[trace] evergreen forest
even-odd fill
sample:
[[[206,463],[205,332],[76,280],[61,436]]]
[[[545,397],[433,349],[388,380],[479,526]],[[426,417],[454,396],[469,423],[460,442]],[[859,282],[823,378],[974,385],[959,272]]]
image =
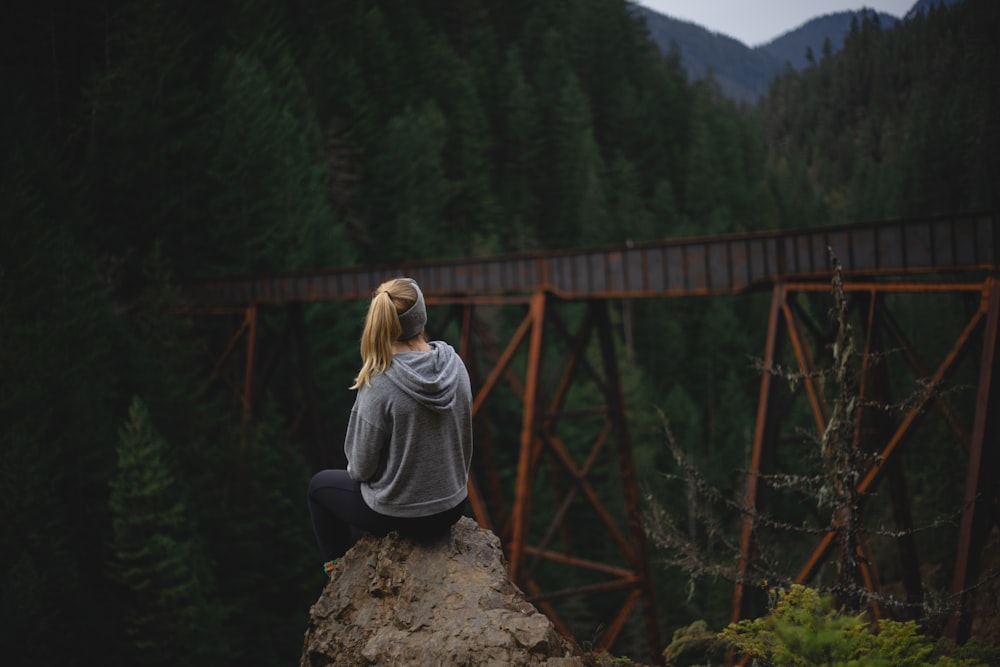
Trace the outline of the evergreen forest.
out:
[[[663,239],[996,210],[1000,168],[1000,2],[969,0],[882,28],[874,14],[855,22],[840,51],[813,54],[802,71],[785,70],[755,107],[731,102],[709,79],[688,81],[679,52],[660,53],[630,3],[617,0],[324,0],[55,0],[16,3],[5,12],[0,80],[4,95],[0,161],[0,659],[5,665],[296,665],[309,610],[325,583],[304,500],[308,479],[319,467],[342,464],[342,437],[351,406],[365,303],[309,304],[301,312],[322,419],[310,429],[294,428],[301,401],[290,378],[277,371],[249,426],[231,388],[212,376],[212,365],[234,330],[233,321],[178,313],[180,288],[197,280],[610,245]],[[645,493],[710,553],[720,546],[698,528],[671,480],[678,470],[660,415],[707,481],[726,494],[738,494],[760,386],[760,356],[767,294],[615,305],[614,317],[638,322],[621,363],[637,467]],[[730,618],[731,582],[693,576],[653,543],[651,552],[662,636],[700,619],[720,630]],[[914,464],[915,512],[930,517],[949,511],[964,474],[928,454]],[[585,641],[605,622],[596,606],[579,603],[564,610]],[[953,307],[942,301],[939,312],[914,311],[906,322],[932,341]],[[636,656],[643,632],[637,619],[615,651]],[[281,337],[281,324],[264,314],[260,336]],[[973,391],[958,386],[954,404],[971,411]],[[933,567],[950,573],[944,551]],[[329,443],[316,452],[317,432]]]

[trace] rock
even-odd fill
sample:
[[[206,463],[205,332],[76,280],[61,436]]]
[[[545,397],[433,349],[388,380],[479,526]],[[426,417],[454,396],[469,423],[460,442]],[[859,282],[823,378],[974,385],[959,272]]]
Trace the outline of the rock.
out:
[[[573,667],[584,664],[549,620],[524,598],[523,594],[507,577],[506,563],[497,536],[463,516],[448,535],[432,541],[420,542],[402,538],[393,533],[383,538],[363,537],[335,566],[331,580],[312,607],[299,667],[379,665],[484,666],[521,666]]]

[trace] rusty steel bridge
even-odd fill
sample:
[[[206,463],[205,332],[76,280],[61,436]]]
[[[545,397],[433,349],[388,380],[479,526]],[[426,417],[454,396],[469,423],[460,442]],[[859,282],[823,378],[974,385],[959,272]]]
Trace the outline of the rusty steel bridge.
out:
[[[939,629],[958,641],[968,635],[970,595],[979,574],[979,553],[998,516],[997,416],[1000,412],[996,356],[1000,293],[1000,227],[993,213],[646,242],[624,246],[348,268],[264,277],[240,278],[188,286],[183,293],[190,314],[236,316],[235,330],[215,368],[238,357],[241,376],[234,385],[250,419],[263,382],[258,378],[260,314],[264,308],[285,309],[303,347],[302,303],[368,299],[378,283],[402,274],[419,281],[432,315],[439,313],[460,332],[457,345],[473,380],[478,465],[470,482],[470,506],[478,522],[502,537],[511,578],[566,636],[573,636],[554,603],[572,595],[619,594],[596,647],[610,648],[633,613],[640,613],[651,654],[662,649],[640,501],[608,303],[621,300],[771,293],[762,360],[766,370],[791,359],[804,379],[800,386],[819,434],[830,422],[830,405],[816,371],[830,337],[800,308],[798,296],[831,292],[831,250],[842,265],[843,287],[853,298],[864,339],[860,394],[873,398],[886,380],[866,360],[889,345],[902,351],[912,374],[932,387],[947,381],[963,358],[972,358],[975,394],[971,418],[962,416],[939,392],[925,392],[896,419],[877,429],[874,464],[860,477],[856,492],[867,497],[887,479],[906,599],[918,603],[924,594],[900,453],[921,416],[933,410],[947,422],[965,475],[950,591],[956,603]],[[731,619],[747,617],[759,513],[767,472],[774,466],[779,426],[787,411],[776,406],[781,383],[769,372],[762,372],[749,461],[734,464],[748,469]],[[944,356],[931,363],[892,314],[886,296],[899,294],[955,298],[966,304],[964,321],[954,323],[955,338]],[[559,436],[558,423],[585,418],[565,406],[569,390],[583,381],[595,384],[604,403],[588,412],[599,420],[586,451],[569,445]],[[484,419],[501,384],[512,391],[520,405],[519,442],[496,442]],[[573,503],[587,507],[617,555],[603,560],[575,546],[568,518]],[[837,521],[833,519],[795,575],[795,582],[809,583],[836,545]],[[553,591],[535,573],[539,561],[587,572],[594,583]],[[487,308],[513,308],[520,314],[508,341],[498,340],[480,316]],[[557,507],[540,541],[530,530],[531,505],[543,486]],[[876,616],[891,613],[877,604],[882,585],[871,553],[859,553],[857,561]],[[614,499],[588,477],[602,455],[610,458],[621,479]],[[516,450],[516,477],[511,495],[492,464],[502,447],[509,457]],[[316,409],[315,388],[305,368],[303,412]],[[585,310],[573,331],[559,312],[569,303]]]

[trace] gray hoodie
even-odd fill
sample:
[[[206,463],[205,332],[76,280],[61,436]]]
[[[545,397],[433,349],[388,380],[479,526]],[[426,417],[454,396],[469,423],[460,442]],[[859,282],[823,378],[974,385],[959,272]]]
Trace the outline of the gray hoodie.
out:
[[[429,352],[407,352],[396,354],[386,372],[372,377],[369,386],[359,388],[347,428],[345,451],[350,476],[361,483],[362,496],[368,506],[382,514],[399,517],[421,517],[445,511],[465,500],[472,452],[472,398],[469,376],[463,361],[450,345],[441,341],[433,341]]]

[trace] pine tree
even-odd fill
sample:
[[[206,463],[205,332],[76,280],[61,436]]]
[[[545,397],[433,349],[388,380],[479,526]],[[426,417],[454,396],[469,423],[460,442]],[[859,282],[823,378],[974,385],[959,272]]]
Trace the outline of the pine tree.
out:
[[[485,113],[477,93],[472,70],[463,65],[456,69],[453,76],[442,78],[450,82],[446,95],[438,101],[448,119],[448,141],[444,147],[443,162],[449,180],[454,186],[445,213],[450,231],[458,236],[458,246],[455,251],[464,255],[473,254],[475,248],[482,245],[476,242],[488,239],[494,236],[498,206],[494,198],[493,171],[489,161],[493,154],[492,138]]]
[[[213,534],[212,561],[220,564],[215,580],[216,595],[227,604],[226,624],[219,628],[221,644],[230,647],[226,660],[231,664],[277,665],[293,663],[300,658],[302,632],[308,621],[308,607],[316,598],[326,580],[310,525],[304,499],[310,474],[300,450],[284,435],[288,425],[272,404],[268,405],[214,475],[215,480],[228,471],[231,481],[222,492],[201,496],[201,502],[215,502],[218,506],[209,518]]]
[[[570,73],[563,81],[549,119],[551,172],[547,197],[553,217],[546,225],[545,246],[550,247],[565,247],[571,244],[591,245],[608,242],[606,195],[604,191],[605,166],[594,134],[586,99],[575,75]]]
[[[508,52],[503,79],[506,95],[497,142],[497,187],[503,212],[502,246],[507,250],[523,250],[536,245],[534,230],[538,227],[537,213],[538,196],[532,187],[542,171],[538,162],[541,146],[538,124],[538,111],[535,94],[524,73],[524,65],[520,50],[513,46]]]
[[[365,249],[364,259],[371,262],[383,262],[447,256],[455,251],[442,220],[452,185],[446,177],[442,154],[448,132],[447,121],[435,103],[429,102],[420,109],[408,108],[388,122],[371,163],[373,182],[369,189],[366,215],[371,236],[371,246]]]
[[[219,19],[206,4],[183,0],[166,8],[164,3],[127,0],[106,18],[91,38],[103,44],[102,65],[79,92],[86,103],[82,118],[77,119],[79,136],[87,138],[79,148],[82,162],[74,165],[87,189],[89,216],[78,237],[90,241],[97,253],[121,265],[120,282],[113,287],[125,295],[132,286],[141,284],[139,267],[131,260],[148,256],[156,240],[162,241],[167,255],[176,260],[175,268],[184,276],[201,275],[211,258],[193,251],[206,230],[206,202],[211,185],[205,174],[214,142],[210,133],[206,74],[211,71],[212,41]]]
[[[112,577],[122,588],[122,621],[133,663],[150,665],[192,664],[226,651],[221,642],[205,641],[209,637],[219,637],[219,611],[208,602],[211,592],[211,575],[192,525],[192,516],[167,443],[154,429],[149,413],[141,399],[135,396],[129,410],[129,418],[120,431],[117,471],[111,482],[110,506],[113,517],[113,559],[110,565]]]
[[[220,53],[216,67],[219,93],[215,124],[218,142],[210,173],[215,192],[209,213],[214,221],[215,235],[201,235],[201,242],[211,244],[198,254],[213,257],[212,273],[271,273],[283,270],[339,265],[348,262],[343,225],[335,218],[326,197],[329,176],[323,161],[321,136],[316,121],[307,106],[304,84],[280,34],[264,35],[260,44],[248,50]]]
[[[612,220],[610,227],[612,234],[607,235],[607,242],[633,242],[654,240],[657,236],[652,218],[643,201],[640,189],[640,180],[633,164],[619,152],[611,163],[608,173],[609,206]]]
[[[0,643],[8,656],[40,662],[64,660],[69,664],[84,664],[90,655],[113,654],[104,620],[86,612],[95,605],[105,607],[109,601],[99,573],[104,562],[107,531],[106,481],[113,462],[113,429],[116,395],[113,379],[125,362],[114,354],[127,339],[115,328],[105,290],[98,283],[94,263],[85,243],[79,243],[70,232],[69,214],[83,215],[79,193],[61,173],[63,165],[42,134],[32,134],[33,121],[16,105],[6,111],[25,133],[9,143],[0,174],[0,359],[0,576]],[[47,639],[48,630],[61,627],[62,639],[78,649],[72,656]]]

